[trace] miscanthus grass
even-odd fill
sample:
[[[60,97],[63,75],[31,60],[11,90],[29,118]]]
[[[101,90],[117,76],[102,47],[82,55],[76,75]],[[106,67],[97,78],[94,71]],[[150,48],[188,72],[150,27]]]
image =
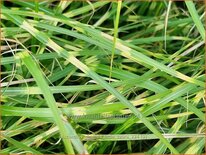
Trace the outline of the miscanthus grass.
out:
[[[202,2],[195,3],[191,1],[180,2],[164,1],[155,2],[113,1],[65,1],[46,0],[42,1],[3,1],[1,5],[1,118],[2,122],[1,131],[1,153],[17,153],[52,154],[56,153],[73,154],[143,153],[148,154],[204,154],[205,136],[204,80],[204,55],[205,29],[203,25],[204,21],[204,6]]]

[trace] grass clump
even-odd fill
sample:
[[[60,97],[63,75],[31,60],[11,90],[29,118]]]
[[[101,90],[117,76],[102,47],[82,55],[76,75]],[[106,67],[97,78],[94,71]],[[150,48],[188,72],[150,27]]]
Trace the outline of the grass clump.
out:
[[[205,110],[204,105],[204,44],[205,38],[203,22],[204,6],[199,3],[195,4],[191,1],[181,2],[143,2],[121,1],[115,2],[103,1],[99,2],[87,1],[45,1],[40,2],[18,1],[9,2],[5,1],[1,4],[2,28],[1,64],[2,62],[1,84],[2,148],[1,153],[31,153],[38,154],[59,153],[78,154],[129,153],[166,154],[173,153],[199,154],[204,153]]]

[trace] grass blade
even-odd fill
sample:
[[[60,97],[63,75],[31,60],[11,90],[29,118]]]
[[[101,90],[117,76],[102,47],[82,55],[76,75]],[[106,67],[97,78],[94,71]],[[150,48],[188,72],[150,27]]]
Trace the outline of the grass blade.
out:
[[[194,4],[193,1],[185,1],[185,3],[187,7],[194,22],[203,40],[205,41],[205,30],[203,25],[200,19]]]
[[[58,108],[56,102],[48,85],[38,66],[31,57],[28,53],[28,51],[23,51],[25,52],[18,53],[18,55],[23,62],[27,67],[29,71],[33,76],[37,84],[41,90],[45,99],[53,114],[53,117],[55,122],[59,128],[60,133],[66,148],[68,154],[74,154],[74,152],[73,148],[71,144],[71,141],[69,137],[74,135],[77,136],[77,135],[72,127],[65,118],[62,113]],[[78,139],[74,139],[74,141],[78,141],[78,146],[75,146],[78,152],[81,153],[86,153],[86,151],[83,146]]]

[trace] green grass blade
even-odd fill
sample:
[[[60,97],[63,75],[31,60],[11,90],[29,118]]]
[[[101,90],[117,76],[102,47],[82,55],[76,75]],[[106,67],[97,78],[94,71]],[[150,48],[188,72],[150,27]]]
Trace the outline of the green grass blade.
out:
[[[193,1],[185,1],[185,3],[187,7],[194,22],[203,40],[205,41],[205,30],[203,25],[200,19],[194,4]]]
[[[114,36],[113,43],[112,52],[110,66],[110,71],[109,78],[111,78],[112,74],[111,76],[112,72],[112,69],[114,57],[116,45],[116,41],[118,36],[118,32],[119,22],[120,14],[122,3],[122,1],[121,0],[117,2],[117,8],[115,21],[114,26]]]
[[[6,140],[18,148],[24,150],[26,152],[28,152],[34,154],[43,154],[41,152],[37,151],[34,149],[28,146],[23,144],[16,140],[5,135],[3,135]]]
[[[28,53],[28,51],[25,51],[21,53],[18,53],[18,55],[23,62],[27,67],[29,71],[33,76],[37,84],[41,90],[46,101],[48,105],[51,109],[53,114],[53,117],[55,122],[59,128],[60,133],[66,148],[67,152],[71,154],[74,154],[74,152],[73,148],[71,144],[71,141],[69,137],[72,135],[77,135],[72,127],[68,122],[63,115],[61,111],[59,111],[55,100],[49,87],[37,64],[34,61]],[[74,139],[74,141],[79,141],[78,146],[75,146],[78,152],[84,153],[86,152],[83,146],[78,139]]]

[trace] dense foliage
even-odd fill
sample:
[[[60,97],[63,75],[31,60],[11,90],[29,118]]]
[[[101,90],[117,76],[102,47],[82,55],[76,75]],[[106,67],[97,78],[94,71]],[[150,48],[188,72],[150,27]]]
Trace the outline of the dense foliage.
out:
[[[13,1],[3,1],[1,7],[1,101],[2,137],[0,153],[32,153],[37,154],[72,153],[100,153],[133,153],[166,154],[172,153],[197,154],[204,153],[205,112],[204,105],[204,44],[205,40],[204,19],[204,2],[193,3],[193,1],[175,2],[163,0],[157,2],[135,1],[76,1],[55,0]]]

